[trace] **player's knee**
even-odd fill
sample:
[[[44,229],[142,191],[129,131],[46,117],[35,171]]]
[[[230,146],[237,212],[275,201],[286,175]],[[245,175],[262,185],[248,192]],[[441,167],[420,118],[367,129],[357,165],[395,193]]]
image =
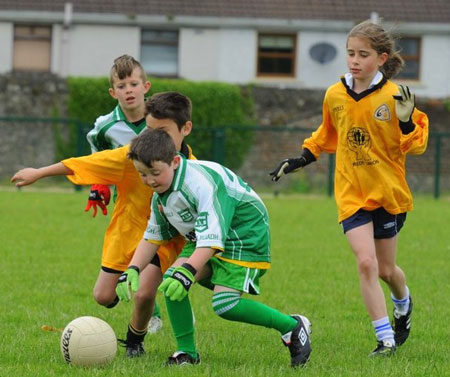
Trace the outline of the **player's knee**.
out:
[[[152,306],[155,299],[155,297],[156,293],[149,290],[141,291],[143,290],[138,290],[134,295],[134,297],[135,305],[140,306],[144,306],[152,304]]]
[[[100,305],[107,307],[115,302],[117,296],[115,292],[107,292],[99,290],[94,288],[93,295],[94,298],[96,302]]]
[[[217,293],[213,295],[212,304],[213,309],[216,315],[224,319],[231,320],[236,320],[237,311],[237,307],[240,301],[240,296],[238,293],[220,292],[222,293]]]
[[[374,274],[378,273],[378,268],[376,258],[370,257],[363,257],[365,258],[361,258],[358,262],[358,268],[361,275],[368,277]]]
[[[393,280],[394,273],[394,269],[392,268],[384,267],[380,267],[379,270],[379,276],[384,282],[389,283]]]

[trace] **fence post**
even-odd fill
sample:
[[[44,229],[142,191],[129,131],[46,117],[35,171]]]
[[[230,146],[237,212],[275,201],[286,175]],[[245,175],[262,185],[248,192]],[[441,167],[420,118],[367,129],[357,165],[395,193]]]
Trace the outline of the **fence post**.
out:
[[[333,194],[334,188],[334,179],[335,159],[335,154],[329,154],[328,174],[327,194],[330,198]]]
[[[223,164],[224,164],[225,158],[225,143],[226,139],[225,134],[225,129],[221,127],[220,128],[216,128],[212,130],[213,134],[212,152],[213,160],[218,163]]]
[[[434,136],[436,137],[435,146],[435,166],[434,187],[434,199],[438,199],[440,195],[440,177],[441,155],[441,134],[438,133]]]

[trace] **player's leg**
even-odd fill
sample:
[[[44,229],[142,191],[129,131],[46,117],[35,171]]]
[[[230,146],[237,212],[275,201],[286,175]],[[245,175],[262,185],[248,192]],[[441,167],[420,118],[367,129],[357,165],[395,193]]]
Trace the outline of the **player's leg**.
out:
[[[124,271],[120,271],[104,267],[102,267],[100,271],[95,285],[93,290],[93,294],[95,301],[99,304],[108,308],[112,308],[117,305],[119,301],[115,291],[118,279],[123,272]]]
[[[381,208],[377,213],[375,233],[375,240],[377,256],[379,267],[379,276],[389,286],[391,293],[391,298],[394,304],[394,328],[396,345],[398,346],[404,343],[410,334],[411,316],[413,307],[404,272],[396,263],[396,256],[398,237],[398,233],[402,227],[407,214],[391,215]]]
[[[360,289],[364,302],[372,322],[378,342],[376,349],[370,355],[392,354],[395,350],[394,333],[389,321],[386,306],[384,294],[378,278],[378,264],[374,239],[374,232],[373,228],[372,215],[366,211],[360,211],[355,216],[343,221],[344,231],[347,239],[355,256],[357,261]]]
[[[177,345],[177,350],[173,355],[169,357],[167,364],[172,365],[197,364],[200,360],[196,347],[194,333],[194,326],[192,310],[188,294],[186,297],[180,301],[173,301],[166,297],[165,300],[167,311],[173,332]],[[179,257],[172,266],[164,275],[165,278],[171,275],[173,268],[180,266],[187,261],[187,254],[186,257]]]
[[[162,275],[159,263],[155,263],[156,256],[148,266],[142,270],[139,276],[139,289],[134,296],[134,306],[131,320],[128,326],[127,336],[125,342],[127,357],[138,357],[146,353],[143,346],[144,339],[147,333],[148,324],[153,312],[153,308],[155,301],[157,289],[162,280]]]
[[[269,328],[279,331],[285,345],[289,347],[291,354],[291,365],[294,367],[305,364],[309,359],[311,352],[311,347],[309,338],[310,330],[310,322],[306,317],[298,315],[290,316],[262,303],[241,297],[241,293],[259,294],[259,279],[266,271],[235,265],[215,258],[210,261],[213,271],[212,282],[215,286],[212,302],[213,308],[216,314],[227,320],[241,322]]]

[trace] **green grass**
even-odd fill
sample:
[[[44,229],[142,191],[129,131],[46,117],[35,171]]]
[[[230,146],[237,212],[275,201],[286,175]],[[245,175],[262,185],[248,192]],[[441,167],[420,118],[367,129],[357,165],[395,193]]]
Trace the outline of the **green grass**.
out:
[[[41,324],[63,327],[74,318],[85,315],[97,316],[109,322],[119,338],[124,337],[132,306],[125,303],[110,311],[94,303],[91,292],[99,270],[102,240],[108,219],[102,216],[94,219],[83,212],[87,192],[68,193],[24,192],[0,192],[0,263],[3,274],[0,283],[0,376],[295,376],[450,376],[447,357],[450,329],[450,279],[450,240],[448,222],[450,215],[450,202],[423,197],[415,198],[416,210],[409,214],[399,242],[398,262],[407,274],[408,282],[416,304],[411,337],[393,358],[372,360],[367,357],[375,342],[372,327],[360,297],[355,262],[336,219],[335,203],[331,198],[306,196],[271,198],[264,199],[271,215],[273,267],[262,281],[262,295],[257,299],[288,313],[302,313],[310,318],[313,325],[311,362],[305,370],[290,370],[288,353],[275,331],[222,320],[215,315],[211,307],[211,293],[195,285],[190,293],[196,318],[197,341],[202,360],[200,366],[168,369],[161,365],[175,348],[163,302],[158,296],[163,312],[164,327],[160,333],[146,338],[147,356],[136,360],[127,360],[121,347],[113,363],[103,368],[82,369],[65,365],[59,350],[59,333],[41,331]]]

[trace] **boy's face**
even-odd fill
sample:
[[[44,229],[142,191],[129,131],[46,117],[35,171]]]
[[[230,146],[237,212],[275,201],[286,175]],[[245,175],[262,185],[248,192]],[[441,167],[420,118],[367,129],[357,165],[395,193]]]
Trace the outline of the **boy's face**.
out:
[[[153,162],[152,166],[150,167],[139,161],[133,159],[133,163],[136,169],[139,173],[141,177],[142,182],[150,187],[159,194],[166,192],[170,187],[172,183],[175,171],[179,165],[180,161],[180,157],[176,155],[170,165],[166,163],[161,161],[157,161]]]
[[[192,127],[192,122],[188,121],[182,127],[179,131],[178,125],[171,119],[158,119],[154,118],[151,114],[148,114],[145,119],[148,128],[153,129],[159,129],[163,130],[170,135],[175,145],[177,151],[181,151],[181,146],[184,138],[190,134]]]
[[[109,88],[109,92],[112,97],[118,100],[120,107],[121,105],[122,110],[126,112],[144,108],[145,104],[144,97],[149,90],[151,86],[149,81],[144,82],[141,76],[141,72],[139,68],[135,68],[130,76],[128,76],[123,79],[119,79],[116,75],[113,81],[113,88]]]

